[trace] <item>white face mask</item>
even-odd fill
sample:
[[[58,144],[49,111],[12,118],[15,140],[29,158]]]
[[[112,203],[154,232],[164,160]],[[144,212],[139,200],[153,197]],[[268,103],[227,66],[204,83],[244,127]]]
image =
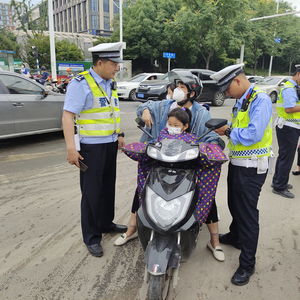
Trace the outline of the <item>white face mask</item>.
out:
[[[182,129],[183,128],[175,127],[170,127],[168,124],[167,127],[169,134],[172,134],[170,135],[175,134],[180,134]]]
[[[171,99],[171,96],[170,95],[166,95],[166,99],[169,100]]]
[[[173,99],[177,101],[178,102],[180,102],[184,100],[185,96],[184,90],[183,92],[181,89],[177,87],[177,89],[176,87],[173,93]]]

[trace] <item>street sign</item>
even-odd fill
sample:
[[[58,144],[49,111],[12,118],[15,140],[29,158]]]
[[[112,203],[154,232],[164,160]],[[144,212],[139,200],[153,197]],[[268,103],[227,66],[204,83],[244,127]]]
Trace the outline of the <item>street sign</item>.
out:
[[[166,58],[171,58],[175,59],[175,53],[173,53],[163,52],[163,57]]]
[[[276,43],[280,43],[281,42],[281,38],[279,37],[278,36],[275,40]]]

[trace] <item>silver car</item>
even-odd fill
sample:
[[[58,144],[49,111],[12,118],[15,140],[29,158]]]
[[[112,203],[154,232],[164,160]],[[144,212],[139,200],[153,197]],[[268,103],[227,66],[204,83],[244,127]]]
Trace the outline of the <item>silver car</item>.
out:
[[[289,80],[292,77],[286,76],[268,76],[270,77],[266,77],[256,83],[256,87],[260,88],[259,89],[264,91],[268,93],[272,101],[272,103],[275,103],[277,100],[278,95],[285,82]]]
[[[64,101],[64,95],[52,92],[35,81],[22,75],[7,71],[0,71],[0,139],[3,139],[28,135],[37,134],[62,130],[62,117]]]

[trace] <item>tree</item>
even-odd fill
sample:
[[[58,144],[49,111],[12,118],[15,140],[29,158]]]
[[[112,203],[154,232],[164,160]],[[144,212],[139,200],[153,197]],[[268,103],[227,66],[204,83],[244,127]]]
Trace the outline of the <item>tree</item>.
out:
[[[17,38],[13,33],[6,29],[0,29],[0,49],[11,51],[15,51],[17,55],[20,47],[17,43],[16,40]]]
[[[176,15],[174,19],[167,22],[166,30],[169,37],[173,37],[177,41],[177,45],[183,48],[188,48],[196,60],[199,53],[204,60],[206,69],[209,69],[210,61],[216,51],[226,57],[226,48],[231,47],[238,48],[241,42],[238,36],[241,29],[237,24],[241,24],[245,16],[244,12],[247,5],[248,1],[230,0],[182,0],[186,4]]]
[[[57,60],[76,61],[82,61],[85,59],[84,58],[81,51],[77,46],[75,43],[72,43],[68,40],[64,39],[55,43],[56,54],[56,58]]]
[[[18,20],[20,24],[20,29],[24,31],[29,38],[28,30],[32,30],[32,34],[35,36],[43,33],[43,31],[47,30],[46,23],[48,20],[48,10],[47,1],[42,0],[39,4],[39,18],[34,20],[33,15],[31,0],[25,1],[27,0],[22,0],[22,2],[11,0],[10,5],[16,7],[15,11],[16,13],[13,18],[15,22]]]

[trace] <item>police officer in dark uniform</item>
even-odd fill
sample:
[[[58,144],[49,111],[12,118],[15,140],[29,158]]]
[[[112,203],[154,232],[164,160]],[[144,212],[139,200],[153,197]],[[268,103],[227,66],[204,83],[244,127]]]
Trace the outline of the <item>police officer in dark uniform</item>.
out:
[[[231,282],[236,285],[244,285],[248,283],[250,277],[255,271],[255,256],[257,247],[259,231],[259,213],[257,207],[258,200],[261,189],[265,181],[270,162],[272,137],[272,103],[270,97],[264,92],[259,90],[252,84],[247,79],[242,69],[245,64],[238,64],[226,68],[211,76],[212,79],[216,80],[220,88],[220,92],[224,92],[234,98],[238,99],[233,109],[231,126],[225,126],[215,131],[220,135],[225,135],[229,138],[229,142],[228,146],[230,150],[229,155],[230,159],[227,182],[228,186],[228,205],[232,218],[229,233],[220,235],[220,243],[232,245],[241,250],[239,261],[239,266],[232,278]]]
[[[87,71],[81,73],[70,82],[66,93],[63,116],[63,128],[67,149],[67,160],[81,169],[80,174],[80,185],[82,194],[81,205],[81,223],[84,242],[92,256],[103,256],[103,250],[101,245],[102,233],[107,232],[126,232],[127,226],[119,225],[113,223],[114,216],[115,196],[116,162],[117,150],[125,146],[124,135],[120,128],[120,112],[116,86],[113,79],[119,68],[118,63],[122,62],[120,56],[121,42],[118,43],[107,43],[98,45],[89,49],[92,53],[93,59],[93,66]],[[74,139],[74,121],[76,134]]]
[[[294,155],[298,144],[300,129],[300,65],[296,65],[296,70],[294,73],[292,78],[286,82],[280,91],[276,105],[278,116],[275,121],[275,126],[277,139],[279,148],[278,152],[279,154],[276,163],[275,172],[272,185],[273,189],[272,192],[286,198],[293,198],[296,196],[288,190],[292,188],[292,185],[288,183],[290,173],[294,159]]]

